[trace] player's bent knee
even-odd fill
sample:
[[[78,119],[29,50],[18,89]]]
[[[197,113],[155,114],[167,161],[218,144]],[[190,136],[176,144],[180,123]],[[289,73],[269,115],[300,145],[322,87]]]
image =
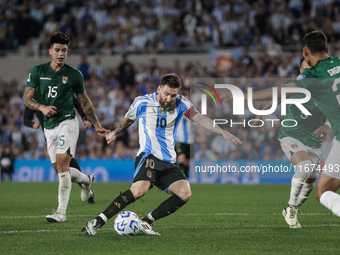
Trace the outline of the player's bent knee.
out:
[[[191,198],[192,194],[190,188],[185,194],[184,198],[182,199],[185,201],[187,201]]]
[[[323,193],[326,192],[326,189],[321,188],[323,187],[319,188],[321,187],[319,186],[316,187],[315,195],[316,201],[317,199],[320,203],[320,199]]]
[[[130,189],[135,199],[136,200],[137,200],[144,196],[145,195],[147,191],[143,190],[145,189],[140,189],[132,188]]]
[[[179,191],[175,193],[178,196],[184,201],[188,201],[191,197],[192,193],[191,194],[191,189],[189,188],[185,188],[183,189],[179,189]]]
[[[132,191],[132,193],[135,199],[137,200],[144,196],[146,192],[140,191]]]
[[[133,195],[136,200],[144,196],[147,192],[150,186],[150,183],[140,183],[136,182],[138,183],[133,183],[130,189]]]
[[[317,190],[316,189],[315,197],[319,202],[320,200],[320,198],[323,193],[324,192],[321,192]]]

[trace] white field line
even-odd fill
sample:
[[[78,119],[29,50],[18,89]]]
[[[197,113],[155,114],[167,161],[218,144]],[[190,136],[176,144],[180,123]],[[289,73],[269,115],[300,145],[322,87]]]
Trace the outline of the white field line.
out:
[[[196,214],[192,213],[184,214],[179,214],[182,216],[262,216],[273,216],[282,215],[281,213],[263,214],[244,213],[230,213],[222,212],[224,213],[219,213],[201,214]],[[332,215],[332,213],[299,213],[299,215],[317,216],[324,215]]]
[[[180,214],[178,215],[185,216],[272,216],[283,215],[280,213],[264,214],[244,213],[231,213],[221,212],[223,213],[218,213],[200,214],[192,213]],[[27,219],[40,218],[44,218],[47,216],[45,215],[38,215],[34,216],[0,216],[0,219]],[[332,215],[332,213],[299,213],[299,215],[314,216],[319,216]],[[98,215],[67,215],[67,218],[81,218],[85,217],[92,218],[90,217],[95,217]],[[139,215],[142,216],[144,215]]]
[[[173,226],[165,227],[160,227],[156,229],[207,229],[211,228],[218,229],[239,228],[283,228],[283,226],[271,225],[254,225],[232,226],[214,226],[211,225],[207,226],[195,226],[177,227]],[[53,229],[55,230],[47,229],[42,229],[38,230],[20,230],[4,231],[0,231],[0,234],[7,234],[26,233],[34,233],[55,232],[80,232],[80,229]],[[340,227],[340,224],[322,224],[320,225],[303,225],[303,228],[309,228],[336,227]],[[101,232],[106,231],[110,231],[114,232],[114,228],[108,228],[104,227],[101,231]]]

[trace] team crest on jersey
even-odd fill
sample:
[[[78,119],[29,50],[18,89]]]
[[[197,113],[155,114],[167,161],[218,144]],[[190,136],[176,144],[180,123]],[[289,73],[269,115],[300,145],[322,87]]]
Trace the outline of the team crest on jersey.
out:
[[[291,146],[293,149],[298,147],[299,146],[295,143],[293,144],[291,144]]]
[[[146,176],[148,177],[146,178],[151,178],[152,176],[152,172],[149,168],[149,170],[147,170]]]
[[[296,80],[300,81],[304,79],[306,76],[301,74],[296,78]]]
[[[165,112],[165,108],[161,107],[159,109],[160,114],[162,114],[162,116]]]
[[[63,76],[62,79],[63,84],[66,84],[68,81],[68,77],[67,76]]]

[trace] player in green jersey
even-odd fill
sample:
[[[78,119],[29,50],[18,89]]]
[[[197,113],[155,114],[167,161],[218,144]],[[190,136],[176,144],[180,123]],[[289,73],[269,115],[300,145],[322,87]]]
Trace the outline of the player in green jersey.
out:
[[[286,126],[282,126],[278,133],[278,137],[280,141],[281,147],[286,156],[297,169],[304,169],[305,165],[309,166],[311,164],[314,166],[311,172],[305,172],[297,171],[293,176],[291,183],[290,197],[287,206],[283,209],[282,214],[290,228],[302,228],[297,218],[298,208],[300,206],[307,200],[313,188],[313,185],[318,176],[317,167],[319,166],[321,158],[321,151],[322,137],[326,136],[330,130],[330,126],[329,122],[326,122],[326,118],[320,110],[315,104],[313,100],[310,100],[302,105],[313,115],[311,116],[305,116],[296,105],[290,104],[286,106],[286,114],[284,119],[288,122],[293,119],[298,123],[294,128],[294,123],[288,124]],[[302,73],[305,68],[310,68],[310,67],[303,57],[300,63],[300,73]],[[268,110],[272,105],[272,100],[266,104],[262,110]],[[290,99],[299,98],[304,98],[303,94],[297,94],[290,97]],[[260,119],[260,116],[256,116],[256,119]],[[291,80],[284,83],[284,84],[288,84]]]
[[[78,171],[70,171],[69,165],[71,158],[75,155],[76,145],[79,133],[79,125],[75,113],[73,102],[73,95],[76,94],[81,106],[89,120],[92,122],[98,134],[104,137],[108,131],[102,127],[98,120],[93,106],[85,91],[82,74],[76,69],[66,64],[65,61],[69,53],[70,40],[67,36],[60,32],[54,32],[50,38],[50,46],[49,53],[52,58],[51,62],[33,67],[28,78],[23,97],[23,101],[25,106],[33,110],[40,110],[44,115],[44,131],[46,139],[48,152],[54,168],[59,178],[58,210],[51,215],[47,215],[46,218],[49,222],[62,222],[66,221],[66,211],[70,195],[71,187],[71,180],[77,180],[78,183],[83,183],[84,189],[82,189],[81,197],[83,201],[87,201],[90,195],[90,191],[94,176],[90,174],[87,176]],[[39,102],[33,99],[36,89],[39,94]]]
[[[316,197],[319,202],[330,210],[340,218],[340,195],[336,193],[340,186],[340,156],[339,158],[340,145],[340,57],[329,57],[328,52],[327,39],[324,33],[320,31],[314,31],[305,35],[303,39],[303,55],[306,61],[311,67],[304,70],[295,81],[277,88],[278,97],[281,98],[281,88],[295,88],[299,87],[308,89],[313,100],[331,123],[334,138],[332,147],[323,167],[317,184]],[[252,96],[254,100],[272,100],[272,88],[260,91],[254,92]],[[232,98],[232,94],[228,94],[225,98],[225,101],[230,101]],[[294,95],[297,92],[288,92],[287,97]],[[310,169],[306,166],[303,170],[307,172]]]

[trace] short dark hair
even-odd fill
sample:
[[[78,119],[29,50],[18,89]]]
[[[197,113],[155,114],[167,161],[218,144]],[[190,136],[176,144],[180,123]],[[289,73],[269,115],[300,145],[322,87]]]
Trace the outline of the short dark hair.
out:
[[[318,31],[313,31],[306,34],[303,38],[303,47],[307,47],[312,54],[322,52],[322,53],[326,53],[327,51],[327,38],[325,34],[321,31],[317,30]]]
[[[50,48],[53,47],[53,46],[55,43],[60,44],[67,44],[65,45],[69,46],[71,42],[69,37],[65,34],[61,33],[63,32],[57,31],[53,33],[50,38]]]
[[[162,86],[167,85],[171,88],[177,88],[181,89],[181,81],[179,77],[174,73],[169,73],[171,74],[167,74],[162,77],[161,83],[160,85]]]

